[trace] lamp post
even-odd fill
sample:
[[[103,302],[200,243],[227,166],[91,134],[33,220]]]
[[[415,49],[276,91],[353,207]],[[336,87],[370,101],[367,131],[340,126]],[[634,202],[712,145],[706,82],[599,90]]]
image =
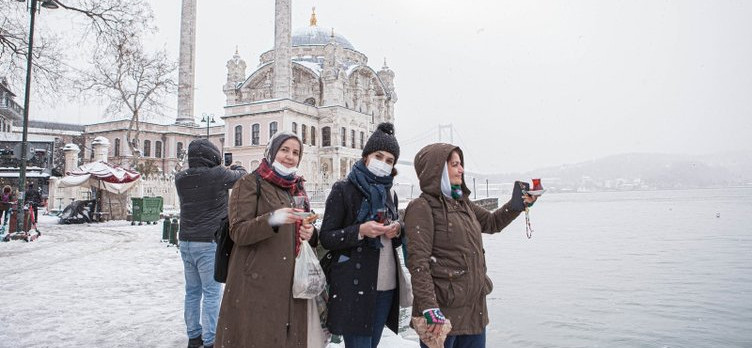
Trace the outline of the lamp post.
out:
[[[202,120],[199,122],[205,122],[206,124],[206,132],[207,140],[209,137],[209,128],[211,124],[216,123],[214,119],[214,114],[209,114],[203,113],[202,116]]]
[[[26,172],[26,168],[28,152],[28,128],[30,92],[32,68],[32,58],[33,42],[35,18],[36,12],[40,11],[40,7],[51,9],[57,9],[59,6],[55,0],[30,0],[29,8],[30,14],[30,21],[28,45],[25,89],[22,130],[22,138],[19,171],[19,180],[18,185],[19,191],[17,209],[17,224],[16,233],[23,238],[28,238],[28,234],[24,230],[24,209]],[[26,2],[26,0],[18,0],[18,2]]]

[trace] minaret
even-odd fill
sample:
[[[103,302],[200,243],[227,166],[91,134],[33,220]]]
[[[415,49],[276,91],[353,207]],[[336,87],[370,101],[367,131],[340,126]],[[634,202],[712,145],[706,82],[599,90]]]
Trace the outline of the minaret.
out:
[[[195,78],[194,74],[195,70],[195,45],[196,37],[195,33],[196,23],[196,0],[182,0],[181,24],[180,29],[180,50],[179,54],[178,99],[177,116],[176,123],[181,124],[194,124],[194,88]]]
[[[275,0],[275,44],[274,48],[275,52],[274,65],[273,90],[273,98],[290,98],[291,94],[291,78],[292,74],[291,67],[291,0]]]

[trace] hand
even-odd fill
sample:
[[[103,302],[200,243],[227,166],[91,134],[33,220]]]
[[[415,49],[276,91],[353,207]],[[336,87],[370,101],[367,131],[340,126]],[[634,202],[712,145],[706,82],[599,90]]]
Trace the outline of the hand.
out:
[[[533,205],[537,199],[537,196],[527,195],[529,194],[524,194],[522,198],[523,198],[523,202],[529,207]]]
[[[303,218],[292,213],[294,212],[293,208],[280,208],[272,213],[272,214],[269,218],[269,224],[272,226],[278,226],[286,224],[291,224]]]
[[[364,223],[359,226],[359,234],[365,237],[376,238],[386,233],[392,227],[388,226],[383,226],[383,224],[373,221],[369,221]]]
[[[439,335],[442,329],[442,325],[445,323],[446,319],[443,314],[439,308],[428,309],[423,311],[423,314],[426,319],[427,325],[428,323],[427,331],[435,336]]]
[[[313,235],[314,229],[313,225],[304,223],[300,226],[299,232],[300,234],[300,239],[303,241],[307,241],[311,239],[312,235]]]
[[[401,224],[398,222],[394,221],[389,225],[387,226],[389,229],[385,234],[387,238],[394,238],[400,236],[401,232]]]

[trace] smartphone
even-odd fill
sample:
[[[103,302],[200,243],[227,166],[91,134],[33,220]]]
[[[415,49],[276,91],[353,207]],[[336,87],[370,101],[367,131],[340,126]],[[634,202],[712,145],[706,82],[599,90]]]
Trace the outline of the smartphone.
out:
[[[224,153],[224,165],[226,166],[230,166],[232,163],[232,153]]]

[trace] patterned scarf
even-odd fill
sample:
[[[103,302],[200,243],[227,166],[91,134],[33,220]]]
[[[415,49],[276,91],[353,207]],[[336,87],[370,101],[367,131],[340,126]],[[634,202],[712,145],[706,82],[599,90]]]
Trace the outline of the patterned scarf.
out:
[[[451,185],[451,194],[452,198],[456,200],[461,198],[463,195],[462,186],[460,185]]]
[[[305,180],[301,177],[293,174],[289,177],[284,177],[279,174],[269,165],[268,161],[264,157],[255,172],[263,179],[268,182],[289,192],[291,196],[301,196],[308,197],[304,187]],[[298,256],[300,249],[300,235],[299,231],[302,224],[299,220],[295,226],[295,232],[296,236],[295,241],[295,255]],[[310,211],[310,206],[306,206],[305,211]]]
[[[363,160],[359,160],[353,167],[348,177],[348,181],[352,183],[364,196],[356,219],[356,223],[361,223],[373,220],[378,221],[378,209],[385,209],[389,220],[397,220],[396,212],[386,208],[386,202],[388,193],[391,189],[393,181],[393,176],[378,177],[368,170]],[[378,248],[382,246],[379,239],[373,239],[372,245]]]

